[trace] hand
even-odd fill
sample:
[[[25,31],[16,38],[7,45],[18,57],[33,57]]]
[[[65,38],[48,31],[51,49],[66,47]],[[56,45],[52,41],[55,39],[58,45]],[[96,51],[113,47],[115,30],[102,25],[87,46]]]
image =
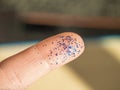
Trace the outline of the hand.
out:
[[[84,50],[84,43],[81,37],[78,35],[74,33],[70,32],[66,32],[48,38],[29,48],[13,56],[12,56],[1,62],[0,63],[0,90],[18,90],[24,89],[34,81],[36,80],[48,72],[69,62],[73,60],[82,54]]]

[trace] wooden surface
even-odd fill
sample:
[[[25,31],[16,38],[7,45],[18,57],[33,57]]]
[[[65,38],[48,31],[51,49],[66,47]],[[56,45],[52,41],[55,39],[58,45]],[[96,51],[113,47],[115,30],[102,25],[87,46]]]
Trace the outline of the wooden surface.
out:
[[[18,19],[24,23],[29,24],[38,25],[42,25],[57,26],[66,26],[73,27],[88,28],[103,29],[120,29],[120,18],[118,17],[111,17],[107,16],[105,17],[101,16],[100,18],[100,16],[96,17],[82,17],[78,15],[70,15],[66,14],[52,13],[38,13],[40,12],[34,13],[36,12],[32,13],[33,12],[29,13],[31,12],[27,13],[19,13],[18,15]]]

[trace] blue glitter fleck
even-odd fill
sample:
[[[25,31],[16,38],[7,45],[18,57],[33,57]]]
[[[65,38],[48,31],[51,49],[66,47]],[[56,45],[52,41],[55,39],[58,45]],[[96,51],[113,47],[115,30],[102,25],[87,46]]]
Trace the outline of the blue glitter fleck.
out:
[[[68,50],[67,52],[70,57],[72,54],[72,52]]]
[[[72,46],[68,46],[68,50],[66,51],[69,57],[70,56],[75,56],[76,51],[77,52],[76,48]]]
[[[68,46],[69,49],[73,48],[71,47],[73,46]]]

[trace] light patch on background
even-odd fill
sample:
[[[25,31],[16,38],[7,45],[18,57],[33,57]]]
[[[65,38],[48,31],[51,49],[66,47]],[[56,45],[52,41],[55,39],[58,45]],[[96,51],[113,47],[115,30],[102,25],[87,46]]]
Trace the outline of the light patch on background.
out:
[[[115,58],[117,58],[114,60],[117,60],[120,64],[120,36],[112,36],[114,37],[110,36],[112,37],[106,37],[102,39],[102,44],[103,48]]]

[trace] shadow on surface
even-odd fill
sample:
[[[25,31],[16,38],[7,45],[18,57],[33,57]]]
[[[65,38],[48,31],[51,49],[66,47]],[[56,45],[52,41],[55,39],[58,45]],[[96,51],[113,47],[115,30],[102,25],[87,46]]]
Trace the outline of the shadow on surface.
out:
[[[75,74],[83,78],[93,89],[94,90],[120,90],[120,64],[116,61],[114,57],[113,57],[101,47],[100,46],[99,44],[93,43],[95,44],[90,43],[86,43],[86,49],[83,55],[79,58],[71,63],[68,64],[69,67],[77,73]]]

